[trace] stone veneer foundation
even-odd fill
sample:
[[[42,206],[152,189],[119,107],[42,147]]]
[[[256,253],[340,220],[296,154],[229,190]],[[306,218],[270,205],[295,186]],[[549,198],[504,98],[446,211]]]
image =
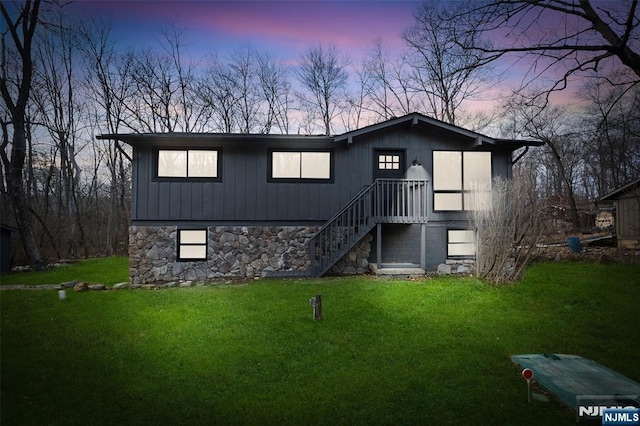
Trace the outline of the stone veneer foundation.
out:
[[[176,259],[177,226],[130,226],[129,233],[130,284],[144,284],[175,280],[204,281],[222,278],[241,277],[245,278],[260,277],[274,271],[307,271],[310,266],[308,243],[318,227],[294,226],[271,227],[265,226],[208,226],[207,260],[199,261],[180,261]],[[369,271],[367,259],[371,250],[371,236],[367,235],[330,270],[334,274],[360,274]]]

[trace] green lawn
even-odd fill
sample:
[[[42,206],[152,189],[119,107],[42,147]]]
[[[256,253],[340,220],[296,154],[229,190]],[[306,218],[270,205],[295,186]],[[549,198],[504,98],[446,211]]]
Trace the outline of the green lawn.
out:
[[[438,278],[419,281],[384,280],[367,277],[288,281],[262,280],[245,285],[226,285],[155,291],[141,290],[75,293],[67,292],[67,300],[59,300],[56,291],[1,291],[1,425],[270,424],[424,424],[575,425],[575,413],[555,401],[527,403],[526,386],[509,355],[527,353],[564,353],[585,356],[640,382],[639,266],[573,262],[532,265],[521,284],[497,288],[469,279]],[[323,294],[324,321],[313,321],[308,299]]]
[[[0,275],[0,285],[9,285],[24,284],[28,285],[39,284],[58,284],[69,281],[77,280],[86,282],[90,284],[102,283],[109,286],[121,282],[128,281],[129,269],[128,258],[122,257],[107,257],[84,260],[70,264],[65,264],[40,272],[28,272],[12,273]]]

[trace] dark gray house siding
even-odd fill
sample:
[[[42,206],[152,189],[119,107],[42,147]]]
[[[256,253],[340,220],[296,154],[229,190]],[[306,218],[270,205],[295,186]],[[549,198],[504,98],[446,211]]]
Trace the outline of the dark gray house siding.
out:
[[[416,157],[425,170],[427,179],[432,180],[432,150],[487,150],[487,147],[473,148],[469,140],[458,140],[455,135],[412,127],[399,126],[362,137],[350,144],[333,142],[330,138],[293,138],[285,136],[262,141],[257,137],[253,140],[228,140],[212,135],[209,141],[205,136],[194,142],[182,135],[158,138],[149,137],[137,145],[134,152],[132,218],[133,222],[213,221],[231,223],[248,222],[309,223],[326,221],[363,187],[374,181],[374,153],[379,149],[403,149],[408,169]],[[221,182],[162,181],[155,177],[155,153],[158,147],[185,146],[207,148],[220,148],[222,153]],[[333,155],[335,176],[332,183],[296,183],[270,182],[268,178],[269,150],[299,147],[311,150],[331,149]],[[499,149],[493,151],[492,164],[494,176],[511,176],[511,151]],[[464,214],[431,212],[430,220],[455,219],[465,220]]]
[[[205,278],[234,275],[253,276],[271,270],[302,270],[309,266],[309,255],[304,248],[312,235],[363,190],[379,178],[421,179],[426,184],[427,211],[422,221],[410,223],[378,223],[357,246],[358,252],[345,255],[351,262],[337,262],[349,271],[363,272],[370,263],[409,263],[432,269],[447,258],[447,230],[469,228],[465,211],[435,211],[432,191],[434,151],[491,151],[491,176],[511,177],[513,150],[535,143],[497,140],[417,114],[412,114],[334,137],[317,136],[201,134],[153,134],[103,135],[99,138],[120,140],[133,146],[132,228],[130,246],[133,270],[144,269],[149,277],[141,280],[194,277]],[[158,149],[216,149],[219,155],[218,174],[215,179],[157,178]],[[322,180],[278,180],[271,177],[271,152],[289,150],[331,152],[331,178]],[[207,262],[181,262],[171,250],[177,243],[180,229],[207,229]],[[394,170],[378,170],[378,162],[382,153],[392,163],[401,165]],[[149,241],[161,240],[161,245]]]
[[[338,208],[342,197],[348,197],[347,190],[335,183],[289,183],[268,181],[269,149],[283,149],[302,146],[306,149],[333,149],[335,145],[327,138],[319,142],[302,139],[282,138],[264,141],[247,139],[230,140],[214,136],[193,142],[185,140],[185,136],[177,135],[166,140],[149,138],[134,149],[132,219],[135,225],[144,222],[177,222],[190,221],[240,223],[290,222],[294,223],[323,222]],[[186,146],[198,148],[221,148],[221,178],[219,182],[199,182],[158,180],[155,176],[155,153],[158,147]],[[336,168],[336,174],[343,172]]]

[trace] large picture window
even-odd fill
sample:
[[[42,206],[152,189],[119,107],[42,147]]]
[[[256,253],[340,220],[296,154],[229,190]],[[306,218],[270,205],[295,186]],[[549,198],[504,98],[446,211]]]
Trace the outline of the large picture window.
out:
[[[474,209],[472,191],[480,190],[489,192],[491,188],[492,173],[490,152],[438,151],[433,151],[433,177],[434,199],[434,211],[457,211]]]
[[[300,180],[325,180],[329,181],[332,177],[331,156],[330,152],[281,151],[280,151],[271,151],[271,179],[277,179]]]
[[[178,259],[183,261],[186,260],[207,260],[207,229],[193,230],[183,230],[178,230]]]
[[[160,149],[157,158],[158,163],[157,174],[158,178],[218,178],[219,158],[219,150],[184,150]]]

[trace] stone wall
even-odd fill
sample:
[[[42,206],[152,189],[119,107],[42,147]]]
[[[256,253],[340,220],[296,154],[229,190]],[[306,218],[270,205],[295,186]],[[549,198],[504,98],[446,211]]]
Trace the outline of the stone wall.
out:
[[[475,260],[471,259],[447,259],[445,263],[439,264],[437,268],[437,274],[441,275],[460,274],[469,274],[471,275],[475,273]]]
[[[368,259],[371,252],[373,238],[371,234],[367,234],[341,259],[330,269],[329,273],[335,275],[349,275],[362,274],[370,272],[369,263]]]
[[[177,280],[194,281],[204,281],[229,277],[260,277],[271,271],[306,271],[310,265],[308,245],[309,239],[317,232],[317,227],[264,227],[260,226],[226,227],[208,227],[207,261],[177,261],[176,254],[177,226],[131,226],[129,236],[130,278],[131,284],[143,284]],[[369,271],[367,259],[371,250],[371,236],[368,235],[360,242],[331,269],[332,274],[350,274],[363,273]]]

